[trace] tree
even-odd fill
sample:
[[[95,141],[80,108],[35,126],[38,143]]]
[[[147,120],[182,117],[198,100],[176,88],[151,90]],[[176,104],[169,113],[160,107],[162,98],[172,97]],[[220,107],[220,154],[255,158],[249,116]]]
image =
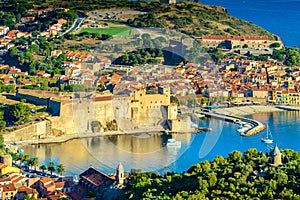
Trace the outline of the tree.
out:
[[[44,164],[40,166],[40,168],[42,171],[43,172],[47,169],[46,164],[45,166]]]
[[[31,158],[30,161],[29,161],[31,166],[35,168],[35,171],[37,166],[38,166],[39,162],[39,161],[37,157],[33,157],[35,158]]]
[[[88,191],[86,198],[95,198],[96,196],[94,192],[92,191]]]
[[[272,48],[277,48],[281,46],[280,43],[276,42],[274,43],[273,43],[269,46]]]
[[[4,146],[4,139],[3,134],[0,134],[0,150],[3,150]]]
[[[10,108],[6,111],[8,112],[6,116],[7,116],[8,121],[10,121],[17,124],[23,124],[29,121],[30,110],[29,106],[21,102],[10,106]]]
[[[47,168],[49,172],[50,170],[51,176],[54,171],[55,171],[56,167],[53,162],[50,162],[48,168]]]
[[[65,168],[63,164],[59,164],[57,168],[57,172],[61,175],[65,172]]]
[[[234,152],[229,153],[229,160],[233,163],[234,163],[241,160],[242,156],[241,152],[237,151],[232,151]]]

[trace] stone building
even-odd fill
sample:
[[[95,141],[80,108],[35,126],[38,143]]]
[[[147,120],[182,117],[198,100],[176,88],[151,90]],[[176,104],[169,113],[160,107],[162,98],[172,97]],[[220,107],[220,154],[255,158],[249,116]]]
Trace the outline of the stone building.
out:
[[[129,114],[129,116],[133,123],[134,124],[138,126],[156,126],[158,122],[162,120],[163,118],[162,106],[166,106],[167,107],[171,105],[170,100],[170,88],[168,87],[159,87],[158,89],[158,93],[156,94],[147,94],[145,89],[143,87],[139,90],[133,92],[130,97]],[[175,117],[173,113],[172,115],[173,119]]]
[[[120,162],[116,169],[116,179],[117,183],[119,186],[123,186],[124,184],[124,168],[122,164]]]
[[[270,165],[275,166],[277,166],[282,165],[282,161],[281,156],[282,155],[277,145],[276,145],[272,153],[272,164]]]
[[[230,49],[237,48],[241,48],[246,46],[249,48],[269,48],[272,43],[277,42],[282,46],[282,42],[281,41],[277,41],[269,40],[267,36],[226,36],[208,35],[204,35],[199,39],[201,40],[201,44],[206,47],[216,47],[219,45],[221,45],[226,48]]]
[[[79,175],[81,176],[80,177],[79,182],[77,186],[75,186],[74,191],[69,195],[74,199],[84,199],[87,197],[88,193],[93,193],[96,197],[96,199],[110,199],[106,196],[113,197],[110,195],[117,195],[120,191],[119,189],[123,186],[125,177],[124,174],[124,168],[121,163],[117,166],[116,171],[116,175],[111,176],[101,172],[90,166],[91,167]]]

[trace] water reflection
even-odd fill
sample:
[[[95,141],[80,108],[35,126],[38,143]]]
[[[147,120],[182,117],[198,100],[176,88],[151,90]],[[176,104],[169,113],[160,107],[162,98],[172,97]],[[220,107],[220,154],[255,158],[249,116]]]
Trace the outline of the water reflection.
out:
[[[120,161],[125,166],[129,167],[128,171],[132,168],[137,168],[149,171],[158,171],[163,168],[176,161],[189,145],[191,141],[191,134],[180,134],[167,135],[159,133],[158,134],[120,135],[95,137],[72,140],[65,143],[56,144],[30,145],[23,148],[26,153],[33,156],[34,155],[47,164],[51,161],[58,163],[62,162],[66,166],[67,174],[78,174],[91,164],[100,169],[108,173],[113,171],[112,167],[116,166]],[[182,142],[181,148],[171,149],[164,147],[163,144],[170,137]]]
[[[213,131],[209,133],[191,134],[180,134],[168,136],[160,133],[151,135],[145,134],[130,136],[132,135],[125,135],[77,139],[60,144],[30,145],[23,148],[26,154],[39,157],[40,163],[54,161],[56,164],[61,162],[66,166],[67,174],[73,175],[78,174],[85,170],[91,163],[98,169],[107,173],[114,173],[114,167],[120,162],[122,162],[127,172],[132,168],[142,169],[144,171],[153,171],[163,173],[169,171],[174,171],[181,172],[186,170],[192,165],[204,160],[211,160],[218,155],[227,156],[231,151],[236,150],[243,152],[250,148],[256,148],[260,151],[268,152],[271,147],[261,142],[261,138],[265,135],[265,132],[249,137],[241,137],[237,131],[237,125],[231,123],[213,119],[205,119],[200,122],[200,127],[212,127]],[[300,151],[300,131],[299,112],[275,112],[273,113],[262,113],[249,116],[262,122],[269,125],[269,128],[273,136],[274,144],[278,144],[280,148],[289,148]],[[181,148],[177,148],[173,149],[164,147],[163,143],[167,141],[168,137],[172,137],[181,142]],[[214,143],[209,143],[208,137]]]

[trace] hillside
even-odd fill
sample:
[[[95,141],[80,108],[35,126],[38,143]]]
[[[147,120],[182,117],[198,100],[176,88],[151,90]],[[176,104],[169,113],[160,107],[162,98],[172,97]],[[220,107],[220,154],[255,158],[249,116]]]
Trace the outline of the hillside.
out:
[[[299,162],[300,153],[289,149],[282,150],[280,154],[278,149],[267,153],[260,152],[253,148],[242,153],[238,151],[234,151],[229,154],[227,158],[220,156],[215,157],[213,161],[206,161],[196,164],[182,174],[174,173],[168,173],[163,176],[149,172],[145,173],[136,173],[127,180],[127,186],[124,193],[119,199],[194,199],[250,199],[300,199],[299,185],[300,181],[299,176],[300,171]],[[270,155],[275,155],[282,158],[282,164],[276,167],[269,164],[273,162]]]
[[[168,5],[157,2],[139,2],[117,1],[104,1],[100,2],[95,0],[79,0],[75,1],[55,0],[50,0],[46,1],[31,1],[35,8],[59,7],[63,7],[81,11],[87,13],[93,10],[101,10],[105,9],[116,10],[137,10],[149,13],[146,15],[142,15],[134,19],[127,22],[130,25],[136,27],[160,27],[177,29],[193,36],[210,35],[265,35],[269,37],[269,39],[274,39],[274,35],[260,27],[250,22],[245,21],[232,16],[227,13],[225,8],[214,6],[210,6],[199,3],[188,2],[182,3],[178,3],[174,5]]]

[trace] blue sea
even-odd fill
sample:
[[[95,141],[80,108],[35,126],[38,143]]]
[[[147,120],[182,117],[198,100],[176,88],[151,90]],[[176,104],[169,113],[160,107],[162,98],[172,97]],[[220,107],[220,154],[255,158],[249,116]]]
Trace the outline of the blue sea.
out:
[[[276,145],[281,149],[292,149],[296,151],[300,151],[300,121],[299,123],[300,112],[276,112],[272,113],[260,113],[248,116],[247,117],[256,119],[268,126],[273,138],[273,144],[266,144],[261,142],[261,138],[266,137],[266,129],[258,134],[248,137],[241,137],[237,131],[238,125],[220,120],[207,118],[200,121],[200,127],[212,127],[212,132],[193,134],[180,134],[172,135],[177,141],[181,141],[181,147],[163,147],[164,139],[162,135],[149,135],[145,134],[139,135],[124,135],[77,139],[69,141],[65,143],[52,144],[30,145],[23,147],[25,153],[39,158],[40,164],[44,163],[49,164],[50,160],[57,164],[62,163],[66,168],[66,174],[71,175],[77,175],[87,169],[91,163],[97,169],[106,173],[113,173],[116,166],[121,162],[128,173],[132,168],[138,168],[144,171],[153,171],[163,174],[169,171],[180,172],[188,170],[192,165],[205,160],[212,160],[219,155],[227,157],[229,153],[235,150],[243,152],[250,148],[255,148],[259,151],[268,152]]]
[[[227,8],[228,13],[234,16],[248,21],[258,25],[271,32],[279,36],[287,47],[300,46],[300,0],[233,0],[201,0],[201,3],[212,5],[217,5],[222,6]]]

